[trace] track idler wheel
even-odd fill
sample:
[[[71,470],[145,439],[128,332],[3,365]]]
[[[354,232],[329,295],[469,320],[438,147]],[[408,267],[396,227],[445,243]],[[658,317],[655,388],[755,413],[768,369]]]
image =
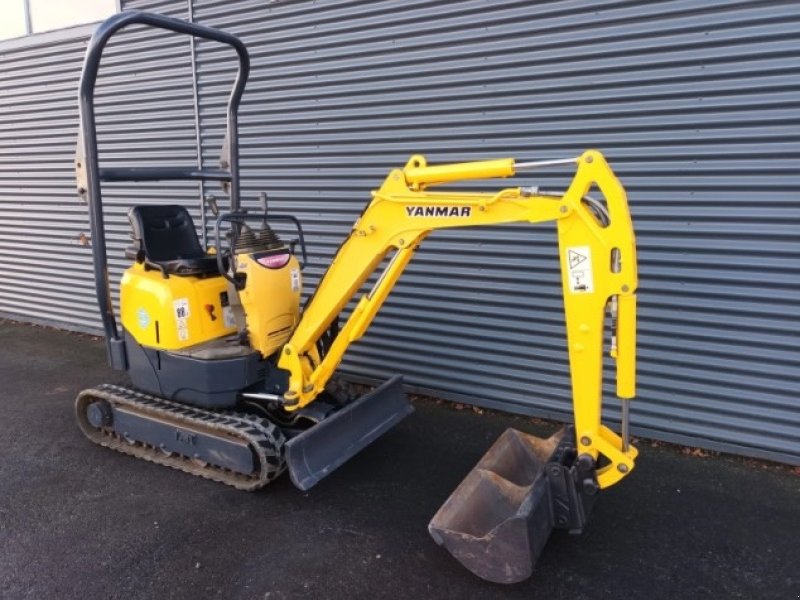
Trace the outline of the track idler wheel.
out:
[[[98,400],[93,402],[86,407],[86,418],[90,425],[95,428],[98,429],[111,426],[113,422],[113,412],[109,403],[104,400]]]

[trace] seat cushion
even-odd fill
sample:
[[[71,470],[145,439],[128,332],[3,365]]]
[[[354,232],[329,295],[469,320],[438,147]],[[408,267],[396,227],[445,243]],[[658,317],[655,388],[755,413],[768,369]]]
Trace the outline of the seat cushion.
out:
[[[187,276],[191,275],[195,276],[213,274],[219,273],[216,257],[215,255],[203,255],[205,256],[186,259],[177,259],[169,261],[154,261],[163,268],[165,273],[181,276]]]
[[[218,272],[216,256],[206,254],[199,241],[193,221],[187,209],[179,205],[139,205],[131,208],[128,213],[132,228],[132,236],[136,255],[144,254],[144,262],[168,274],[181,275],[196,275],[213,274]]]

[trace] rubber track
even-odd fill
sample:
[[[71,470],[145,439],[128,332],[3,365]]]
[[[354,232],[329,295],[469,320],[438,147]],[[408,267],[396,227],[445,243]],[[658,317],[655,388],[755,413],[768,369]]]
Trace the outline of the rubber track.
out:
[[[171,467],[187,473],[229,485],[239,490],[254,491],[263,487],[279,476],[286,468],[284,456],[284,437],[275,424],[253,415],[228,411],[215,412],[178,403],[113,384],[102,384],[96,387],[81,391],[76,399],[76,414],[80,428],[87,437],[96,444],[155,463]],[[173,424],[177,427],[186,426],[199,431],[203,430],[236,438],[246,441],[253,453],[256,468],[253,474],[244,474],[209,464],[204,466],[192,461],[190,457],[174,453],[168,455],[157,448],[138,442],[130,443],[113,431],[93,428],[86,418],[86,409],[91,402],[102,399],[114,405]]]

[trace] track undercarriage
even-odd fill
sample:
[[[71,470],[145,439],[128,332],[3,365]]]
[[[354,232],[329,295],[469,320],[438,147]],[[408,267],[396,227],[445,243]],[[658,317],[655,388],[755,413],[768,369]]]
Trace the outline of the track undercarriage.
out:
[[[285,470],[285,436],[274,423],[252,414],[231,411],[217,412],[173,402],[118,385],[104,384],[81,392],[76,399],[76,414],[81,430],[93,442],[117,451],[232,486],[240,490],[254,491],[267,485]]]
[[[413,411],[402,388],[402,378],[394,377],[368,393],[338,406],[319,401],[307,410],[297,411],[291,420],[281,420],[278,414],[250,401],[240,402],[241,410],[210,410],[168,400],[120,385],[104,384],[79,392],[75,405],[77,420],[82,431],[94,443],[129,455],[228,485],[244,491],[255,491],[265,486],[288,469],[295,485],[304,490],[314,485]]]

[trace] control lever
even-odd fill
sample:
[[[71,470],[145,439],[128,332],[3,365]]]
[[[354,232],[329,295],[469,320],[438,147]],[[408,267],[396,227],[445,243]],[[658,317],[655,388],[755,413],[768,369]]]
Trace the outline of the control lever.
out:
[[[261,212],[263,213],[262,229],[266,229],[268,226],[267,222],[268,206],[268,197],[266,192],[259,192],[259,204],[261,208]]]

